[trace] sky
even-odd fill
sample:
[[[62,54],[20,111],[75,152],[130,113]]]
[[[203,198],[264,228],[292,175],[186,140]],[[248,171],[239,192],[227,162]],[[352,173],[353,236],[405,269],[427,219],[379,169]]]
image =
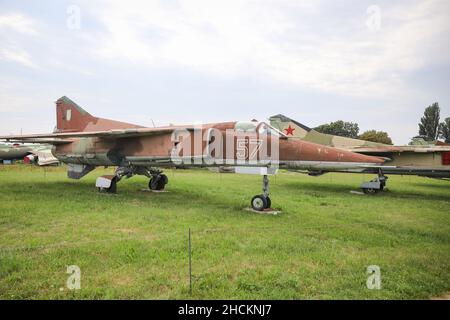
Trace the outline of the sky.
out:
[[[387,131],[396,144],[405,144],[418,133],[418,123],[425,107],[437,101],[441,108],[441,119],[450,115],[450,0],[351,1],[231,0],[222,1],[206,0],[122,1],[0,0],[0,134],[45,133],[53,131],[55,124],[55,100],[66,95],[93,115],[147,126],[258,119],[263,122],[272,115],[282,113],[310,127],[338,120],[357,122],[361,132],[372,129]]]

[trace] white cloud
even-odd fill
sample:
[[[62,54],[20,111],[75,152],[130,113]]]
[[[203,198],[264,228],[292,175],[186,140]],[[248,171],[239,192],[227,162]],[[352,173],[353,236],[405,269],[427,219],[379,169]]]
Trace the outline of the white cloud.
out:
[[[372,32],[366,27],[367,13],[364,7],[359,14],[348,20],[331,16],[321,16],[321,3],[317,1],[304,1],[300,10],[295,3],[287,1],[234,1],[181,0],[169,6],[166,1],[136,1],[132,2],[114,1],[93,10],[107,30],[96,50],[97,55],[115,60],[121,59],[151,66],[168,66],[181,65],[224,76],[245,75],[257,76],[291,85],[328,92],[353,95],[370,96],[409,93],[403,82],[404,75],[423,67],[427,64],[448,61],[450,52],[448,42],[443,44],[443,37],[450,29],[446,14],[450,6],[448,2],[435,0],[407,2],[402,5],[387,5],[382,7],[381,28],[378,32]]]
[[[21,14],[15,13],[9,13],[11,14],[0,15],[0,38],[1,42],[0,49],[0,59],[13,62],[18,63],[26,67],[35,69],[39,67],[32,61],[31,55],[24,49],[18,46],[17,35],[22,35],[28,37],[35,37],[37,34],[33,20]]]
[[[24,50],[19,48],[10,47],[8,48],[0,48],[0,59],[8,61],[11,61],[16,62],[26,67],[36,69],[37,67],[33,61],[32,61],[30,56],[27,51]]]
[[[23,112],[28,111],[32,108],[33,104],[33,97],[23,94],[24,83],[23,82],[12,77],[6,77],[2,75],[0,78],[0,113],[15,112]]]
[[[11,14],[0,15],[0,29],[8,29],[8,31],[12,31],[17,32],[24,34],[31,35],[35,35],[36,32],[33,21],[29,18],[21,14],[17,13],[9,13]]]

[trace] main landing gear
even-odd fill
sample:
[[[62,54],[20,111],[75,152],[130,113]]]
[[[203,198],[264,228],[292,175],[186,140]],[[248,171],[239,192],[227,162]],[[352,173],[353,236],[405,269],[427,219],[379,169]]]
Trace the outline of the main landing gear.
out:
[[[378,174],[378,176],[369,182],[364,182],[361,186],[362,191],[366,194],[376,194],[381,191],[383,191],[386,185],[386,180],[387,182],[388,177],[384,176],[381,170]]]
[[[252,208],[257,211],[262,211],[271,207],[271,200],[269,196],[269,180],[268,175],[264,175],[263,178],[263,194],[259,195],[256,195],[252,198],[251,203]]]
[[[164,190],[166,184],[168,184],[168,177],[164,174],[159,173],[161,174],[156,174],[152,176],[152,177],[149,181],[148,186],[150,190],[156,191],[160,191]]]
[[[116,193],[117,189],[117,184],[123,177],[130,178],[135,175],[144,175],[150,178],[148,185],[149,189],[157,191],[162,191],[168,183],[168,177],[160,170],[152,168],[142,167],[118,167],[114,175],[107,175],[98,177],[96,182],[96,186],[100,192]]]

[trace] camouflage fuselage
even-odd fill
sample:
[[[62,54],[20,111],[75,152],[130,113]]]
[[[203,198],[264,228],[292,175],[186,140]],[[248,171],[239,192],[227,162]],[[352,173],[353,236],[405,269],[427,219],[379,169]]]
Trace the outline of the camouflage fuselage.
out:
[[[189,131],[189,135],[177,140],[176,132],[183,132],[183,127],[173,127],[173,132],[163,133],[147,136],[120,138],[75,138],[72,143],[59,145],[54,150],[54,154],[61,162],[76,164],[87,164],[97,166],[115,166],[124,165],[168,167],[180,165],[173,161],[174,150],[178,150],[178,155],[184,159],[191,158],[192,162],[186,161],[182,165],[189,166],[202,166],[235,165],[241,159],[240,165],[266,165],[269,160],[277,160],[282,167],[303,169],[322,164],[328,164],[332,169],[334,165],[339,168],[356,163],[369,163],[373,164],[382,163],[381,159],[345,151],[299,140],[289,139],[268,134],[264,135],[253,132],[243,132],[235,130],[236,122],[230,122],[205,125],[198,129]],[[216,134],[215,141],[220,138],[223,142],[212,154],[218,162],[210,163],[194,160],[204,157],[205,153],[214,141],[209,137],[212,128]],[[252,141],[260,141],[261,147],[252,154]],[[184,148],[180,150],[179,144],[184,143]]]

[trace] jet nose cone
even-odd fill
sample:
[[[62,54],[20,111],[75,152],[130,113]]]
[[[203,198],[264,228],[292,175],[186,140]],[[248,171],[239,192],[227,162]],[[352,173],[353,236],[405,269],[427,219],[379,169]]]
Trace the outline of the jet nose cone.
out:
[[[385,159],[373,156],[370,156],[350,151],[339,149],[328,147],[327,150],[329,161],[346,162],[364,163],[377,164],[381,164],[385,162]]]
[[[373,156],[370,156],[362,154],[361,154],[350,152],[353,153],[353,160],[354,158],[356,163],[357,162],[372,163],[377,164],[383,164],[385,161],[385,159]]]

